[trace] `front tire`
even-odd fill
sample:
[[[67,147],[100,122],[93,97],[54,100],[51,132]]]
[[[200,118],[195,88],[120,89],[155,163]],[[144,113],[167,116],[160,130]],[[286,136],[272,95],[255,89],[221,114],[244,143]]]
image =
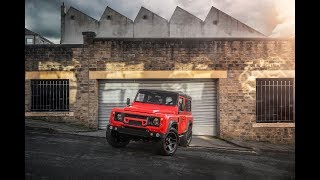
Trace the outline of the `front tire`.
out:
[[[167,134],[162,138],[158,141],[156,146],[158,151],[161,155],[168,156],[172,156],[176,152],[178,145],[179,138],[177,130],[173,128],[171,128]]]
[[[108,143],[112,146],[117,148],[121,148],[127,146],[129,143],[130,141],[131,140],[123,136],[121,136],[121,134],[114,130],[112,130],[108,129],[106,132],[106,138]]]
[[[183,135],[184,136],[180,138],[180,145],[184,147],[188,147],[190,145],[192,138],[192,128],[191,124],[188,128],[187,132]]]

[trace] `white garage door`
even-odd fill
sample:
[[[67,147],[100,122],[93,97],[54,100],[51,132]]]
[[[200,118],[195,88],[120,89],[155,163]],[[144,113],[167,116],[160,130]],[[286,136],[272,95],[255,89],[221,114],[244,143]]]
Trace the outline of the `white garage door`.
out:
[[[217,110],[216,81],[211,79],[212,80],[189,79],[191,80],[115,80],[99,80],[99,104],[98,125],[99,129],[105,129],[109,121],[109,117],[112,107],[122,107],[126,106],[126,100],[128,96],[132,102],[139,88],[140,89],[157,89],[175,91],[181,91],[191,96],[192,98],[192,112],[194,117],[193,134],[196,135],[204,135],[217,136]]]

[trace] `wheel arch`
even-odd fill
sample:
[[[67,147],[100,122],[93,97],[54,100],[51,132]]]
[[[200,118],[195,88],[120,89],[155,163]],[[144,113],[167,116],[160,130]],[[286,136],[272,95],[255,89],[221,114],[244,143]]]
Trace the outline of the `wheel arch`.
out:
[[[170,129],[173,128],[177,130],[178,132],[178,123],[177,122],[172,120],[171,122],[170,120],[167,130],[168,133]]]

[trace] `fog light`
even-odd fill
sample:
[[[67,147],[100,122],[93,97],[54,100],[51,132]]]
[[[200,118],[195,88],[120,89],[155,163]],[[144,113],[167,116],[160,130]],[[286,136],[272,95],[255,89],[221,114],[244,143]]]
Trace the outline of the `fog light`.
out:
[[[114,127],[110,126],[109,128],[112,129]]]
[[[156,133],[156,137],[160,137],[160,134],[158,133]]]
[[[150,133],[150,136],[153,136],[153,133]]]
[[[116,130],[117,130],[117,127],[113,128]]]

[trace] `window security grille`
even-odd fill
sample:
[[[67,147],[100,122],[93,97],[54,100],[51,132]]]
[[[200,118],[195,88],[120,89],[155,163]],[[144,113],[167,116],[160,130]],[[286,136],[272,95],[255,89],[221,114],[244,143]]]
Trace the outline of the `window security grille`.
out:
[[[31,80],[31,110],[34,111],[69,111],[69,80],[62,80],[58,79],[60,80]]]
[[[256,79],[256,115],[258,123],[264,123],[287,122],[294,122],[294,78],[270,78],[266,79]]]

